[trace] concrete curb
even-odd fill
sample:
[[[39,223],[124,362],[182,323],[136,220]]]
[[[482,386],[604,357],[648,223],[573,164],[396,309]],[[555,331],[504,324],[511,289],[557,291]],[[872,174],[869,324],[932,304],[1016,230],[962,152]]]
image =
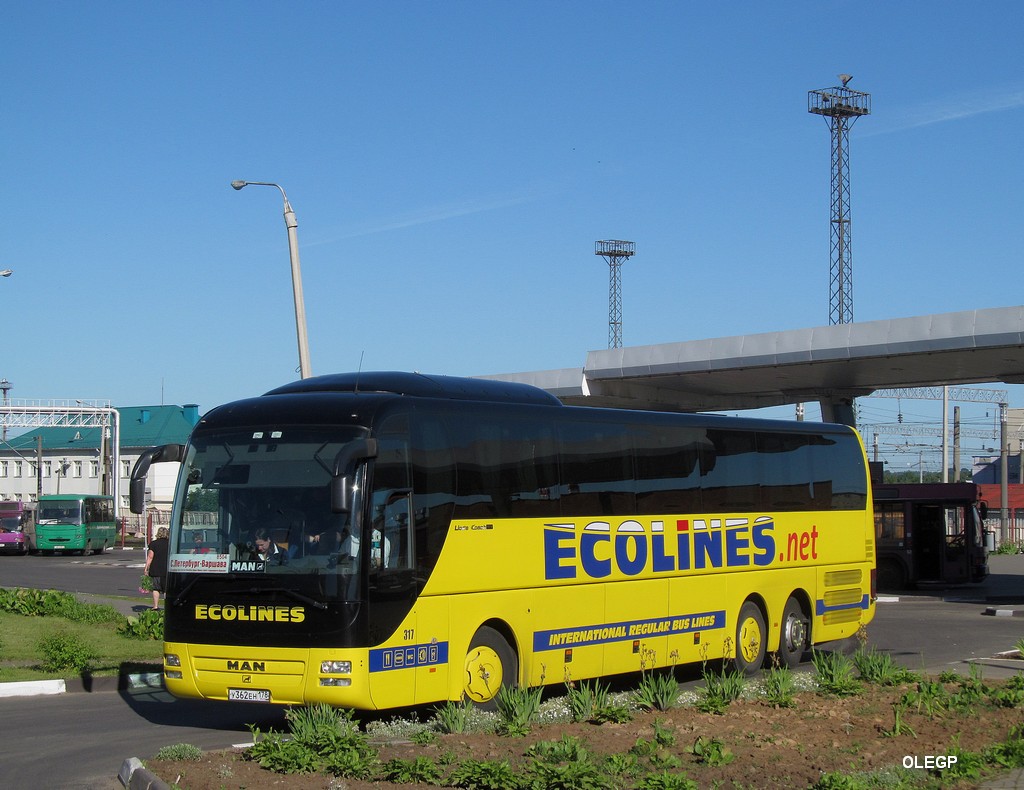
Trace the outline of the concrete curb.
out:
[[[104,677],[80,677],[67,680],[49,680],[0,683],[0,698],[10,697],[52,695],[66,693],[92,693],[138,689],[163,689],[162,673],[153,672]]]
[[[169,785],[160,779],[146,768],[138,758],[132,757],[125,760],[118,774],[118,779],[127,790],[170,790]]]
[[[989,616],[1008,617],[1024,617],[1024,610],[1009,609],[1005,608],[987,607],[982,614]]]
[[[41,681],[28,681],[0,683],[0,698],[5,697],[32,696],[61,694],[66,692],[66,682],[62,680],[45,680]]]

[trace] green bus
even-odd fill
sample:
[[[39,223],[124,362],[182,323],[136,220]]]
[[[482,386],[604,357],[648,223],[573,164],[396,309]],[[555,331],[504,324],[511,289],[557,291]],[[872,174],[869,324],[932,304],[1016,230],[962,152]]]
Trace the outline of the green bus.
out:
[[[47,554],[57,551],[100,554],[115,543],[116,527],[113,496],[83,494],[41,495],[37,506],[36,541],[35,548]]]

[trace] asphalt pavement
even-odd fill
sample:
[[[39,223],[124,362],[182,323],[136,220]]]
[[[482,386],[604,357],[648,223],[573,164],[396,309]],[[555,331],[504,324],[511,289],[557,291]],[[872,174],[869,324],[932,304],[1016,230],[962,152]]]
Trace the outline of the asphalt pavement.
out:
[[[960,588],[924,587],[913,592],[880,595],[879,606],[897,604],[902,600],[929,597],[947,601],[961,601],[985,604],[985,614],[994,617],[1024,618],[1024,555],[994,555],[989,558],[990,576],[983,584]],[[99,678],[86,683],[78,679],[65,681],[36,681],[21,683],[0,683],[0,697],[83,692],[115,691],[136,688],[162,688],[161,673],[146,674],[128,674],[118,678]],[[145,768],[137,758],[131,757],[125,760],[117,776],[128,790],[162,790],[169,787]],[[136,615],[152,606],[149,597],[140,594],[138,600],[78,592],[77,597],[84,602],[109,605],[128,617]],[[985,677],[996,679],[1009,677],[1021,670],[1021,659],[994,656],[970,659],[971,663],[983,664]],[[980,785],[988,790],[1024,789],[1024,769],[1019,769]]]

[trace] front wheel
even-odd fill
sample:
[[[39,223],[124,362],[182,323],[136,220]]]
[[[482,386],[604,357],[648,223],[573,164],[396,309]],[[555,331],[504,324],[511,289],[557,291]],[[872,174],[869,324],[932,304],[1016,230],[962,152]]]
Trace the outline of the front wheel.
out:
[[[472,640],[465,659],[465,673],[463,693],[470,700],[486,710],[493,710],[496,706],[496,698],[501,686],[513,686],[517,685],[518,664],[515,652],[505,639],[496,630],[484,625],[477,631]]]
[[[782,621],[778,656],[783,664],[790,668],[796,668],[799,664],[805,651],[810,648],[811,624],[810,619],[799,601],[795,597],[790,597],[785,606]]]
[[[745,675],[753,675],[761,668],[765,655],[766,627],[764,617],[759,607],[751,601],[746,601],[740,609],[736,629],[736,654],[733,662],[736,670]]]

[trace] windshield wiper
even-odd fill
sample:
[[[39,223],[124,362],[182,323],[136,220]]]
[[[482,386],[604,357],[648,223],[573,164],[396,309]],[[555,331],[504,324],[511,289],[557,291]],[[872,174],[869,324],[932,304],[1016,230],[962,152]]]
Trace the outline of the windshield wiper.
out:
[[[301,602],[311,605],[318,609],[326,610],[328,605],[291,588],[279,587],[253,587],[225,590],[224,593],[240,593],[261,594],[275,592],[281,592],[286,594]]]
[[[200,577],[196,576],[189,581],[175,597],[172,603],[173,605],[178,606],[184,604],[186,599],[186,595],[199,580]]]

